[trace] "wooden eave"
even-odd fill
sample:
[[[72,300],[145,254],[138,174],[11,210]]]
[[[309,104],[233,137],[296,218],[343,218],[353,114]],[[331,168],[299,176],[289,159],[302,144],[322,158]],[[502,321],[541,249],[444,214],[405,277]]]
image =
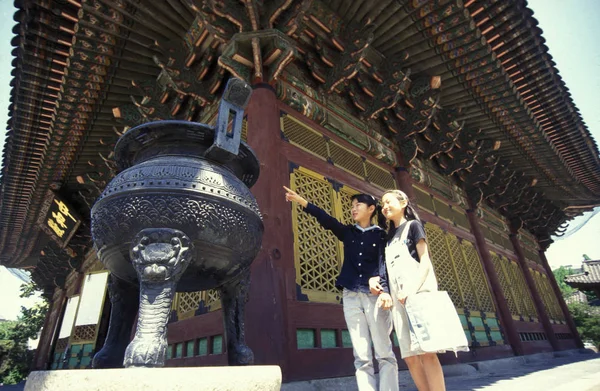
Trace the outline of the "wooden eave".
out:
[[[441,106],[447,108],[462,108],[459,118],[484,130],[485,134],[502,142],[498,155],[510,157],[513,167],[538,180],[537,186],[551,199],[565,205],[600,204],[600,163],[598,149],[585,125],[552,61],[531,10],[527,9],[525,1],[467,1],[463,8],[460,1],[447,1],[430,12],[423,7],[418,7],[420,1],[412,1],[405,5],[395,1],[379,2],[370,9],[366,2],[332,0],[329,6],[345,19],[360,22],[369,14],[377,28],[372,46],[388,58],[404,50],[409,53],[408,65],[414,74],[442,75]],[[508,109],[512,112],[502,115],[502,111]],[[504,93],[509,95],[504,98],[498,97]]]
[[[33,252],[41,234],[35,225],[43,199],[51,186],[58,187],[83,211],[89,210],[79,192],[86,191],[81,178],[103,185],[106,167],[98,167],[110,154],[118,136],[112,109],[130,103],[137,90],[131,88],[131,80],[155,80],[160,70],[153,58],[158,52],[152,48],[155,41],[181,42],[195,17],[187,2],[180,0],[149,2],[98,0],[65,2],[21,0],[16,2],[14,52],[14,75],[7,140],[4,149],[0,197],[0,263],[16,267]],[[459,109],[458,119],[482,130],[485,136],[502,142],[498,155],[511,159],[511,167],[537,179],[536,189],[561,206],[585,207],[600,204],[600,165],[598,150],[554,65],[530,11],[524,1],[441,1],[429,10],[423,1],[400,2],[395,0],[370,1],[330,0],[327,5],[345,21],[362,22],[367,18],[377,26],[371,48],[389,59],[403,51],[410,53],[407,65],[414,75],[442,76],[441,107]]]

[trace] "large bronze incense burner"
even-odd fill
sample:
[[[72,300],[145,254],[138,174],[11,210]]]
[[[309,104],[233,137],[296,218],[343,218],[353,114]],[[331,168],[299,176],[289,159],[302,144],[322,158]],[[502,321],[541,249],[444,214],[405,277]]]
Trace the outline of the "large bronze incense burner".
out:
[[[216,127],[184,121],[162,121],[146,123],[127,131],[119,140],[115,148],[115,156],[120,172],[108,185],[92,209],[92,236],[100,259],[111,272],[110,291],[112,307],[109,330],[104,347],[94,358],[93,366],[97,368],[142,366],[151,367],[164,365],[167,346],[166,329],[175,292],[197,291],[217,288],[221,292],[229,361],[231,365],[252,364],[253,354],[244,342],[244,310],[249,284],[249,268],[261,246],[263,225],[257,202],[249,190],[259,177],[259,166],[256,156],[241,139],[243,113],[251,94],[251,88],[240,79],[231,79],[227,85],[220,106]],[[134,339],[129,343],[130,332],[139,307],[139,316]]]

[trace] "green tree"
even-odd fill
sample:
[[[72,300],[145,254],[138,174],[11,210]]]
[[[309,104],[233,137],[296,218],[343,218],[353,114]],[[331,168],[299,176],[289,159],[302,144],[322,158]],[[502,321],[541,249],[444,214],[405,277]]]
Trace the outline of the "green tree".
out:
[[[553,270],[553,273],[563,296],[563,297],[575,291],[575,289],[569,286],[564,280],[565,277],[575,273],[572,269],[564,267],[565,266],[561,266],[557,269]]]
[[[16,321],[9,321],[0,323],[0,382],[7,384],[16,384],[25,378],[29,372],[30,366],[33,356],[32,352],[27,349],[29,339],[35,339],[43,325],[48,308],[48,304],[45,300],[29,308],[21,307],[21,313]],[[21,297],[29,297],[36,293],[37,289],[34,283],[30,283],[21,285]]]
[[[583,303],[573,303],[568,306],[578,331],[583,341],[590,340],[597,346],[600,346],[600,313],[595,308]]]

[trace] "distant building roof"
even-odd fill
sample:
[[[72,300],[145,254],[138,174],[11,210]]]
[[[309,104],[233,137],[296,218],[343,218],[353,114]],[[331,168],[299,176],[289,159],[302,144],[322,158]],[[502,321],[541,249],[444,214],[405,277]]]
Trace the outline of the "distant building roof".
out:
[[[564,296],[564,299],[567,304],[578,303],[588,303],[587,297],[584,292],[579,291],[575,291],[571,293]]]
[[[569,285],[573,287],[585,287],[590,288],[593,286],[600,286],[600,260],[591,260],[587,261],[583,261],[582,266],[583,273],[573,274],[565,277],[564,281]]]

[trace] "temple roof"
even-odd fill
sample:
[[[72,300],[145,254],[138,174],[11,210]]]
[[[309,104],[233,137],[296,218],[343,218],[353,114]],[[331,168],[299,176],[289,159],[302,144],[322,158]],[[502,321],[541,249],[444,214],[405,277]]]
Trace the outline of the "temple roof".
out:
[[[431,123],[442,126],[440,112],[455,125],[451,130],[467,129],[476,137],[497,142],[492,154],[502,162],[493,164],[490,173],[501,179],[496,185],[481,181],[483,199],[502,210],[508,219],[516,218],[540,239],[554,233],[569,218],[600,204],[600,162],[598,149],[551,57],[533,14],[525,1],[510,0],[460,1],[383,1],[317,0],[276,1],[260,10],[255,2],[216,0],[208,3],[190,0],[137,1],[115,0],[17,0],[13,44],[13,75],[7,137],[4,150],[0,188],[0,263],[8,266],[45,268],[50,274],[67,269],[89,246],[89,209],[95,198],[114,174],[113,147],[125,123],[186,112],[186,119],[198,120],[208,110],[229,73],[253,65],[252,57],[237,68],[233,62],[244,56],[234,52],[243,43],[244,35],[278,30],[281,34],[267,38],[279,50],[290,44],[289,57],[274,60],[277,70],[263,76],[273,85],[289,76],[282,71],[289,61],[301,71],[313,76],[321,94],[335,96],[354,102],[356,119],[364,116],[359,100],[376,100],[365,94],[364,74],[381,79],[377,72],[394,62],[414,87],[423,78],[439,77],[442,86],[432,100],[438,114]],[[39,219],[51,191],[69,201],[84,219],[68,249],[52,249],[64,263],[58,264],[42,252],[49,238],[39,229]],[[435,144],[436,131],[432,125],[425,134],[410,135],[428,141],[417,150],[421,157],[443,164],[455,164],[457,153],[467,148],[455,132],[449,135],[447,152],[426,151]],[[387,128],[383,118],[395,109],[386,101],[364,121],[376,129]],[[466,183],[483,159],[481,154],[463,167],[448,167],[448,172]],[[329,54],[347,61],[357,61],[358,73],[344,76],[344,70],[326,65]],[[318,69],[331,77],[340,75],[340,83],[324,92]],[[350,36],[364,40],[360,58],[349,52]],[[402,148],[399,135],[385,131],[379,137]],[[149,96],[169,104],[143,111]],[[403,89],[401,99],[404,109],[414,106],[415,100]],[[191,78],[177,82],[178,69],[197,72]],[[246,72],[256,78],[259,72]]]
[[[582,266],[583,273],[573,274],[565,277],[564,280],[567,284],[573,287],[582,288],[580,289],[590,288],[593,286],[600,287],[600,260],[591,260],[589,261],[583,261]]]

